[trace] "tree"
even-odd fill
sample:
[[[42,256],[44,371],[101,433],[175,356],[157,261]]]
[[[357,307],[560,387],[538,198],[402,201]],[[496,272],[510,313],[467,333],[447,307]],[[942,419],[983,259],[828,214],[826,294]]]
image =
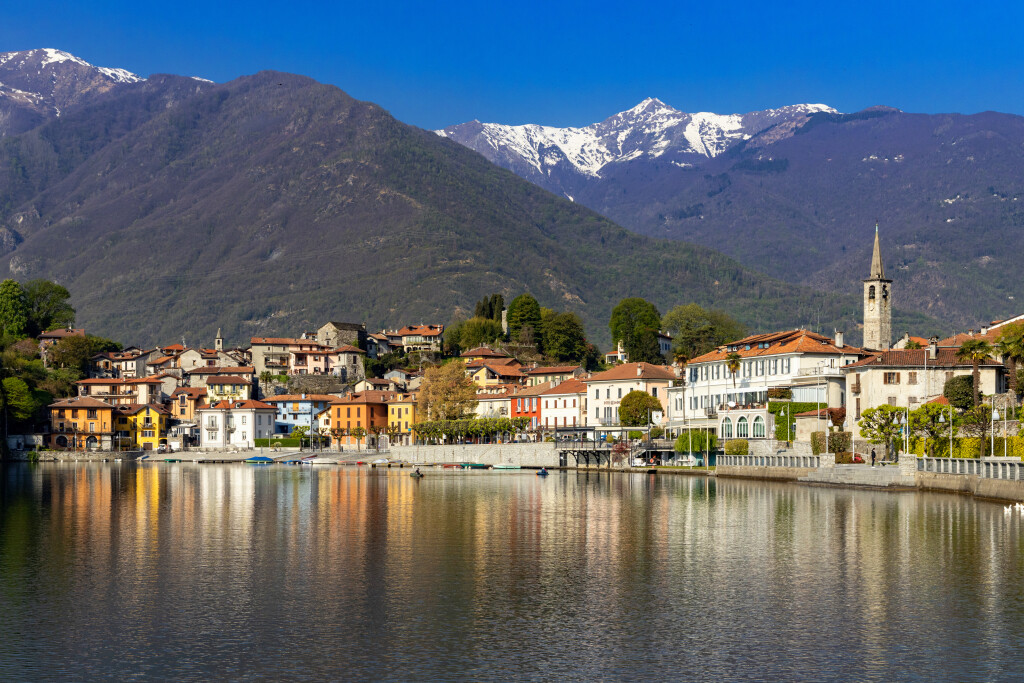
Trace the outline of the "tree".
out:
[[[984,457],[986,448],[989,444],[988,439],[988,434],[992,421],[992,406],[982,404],[970,408],[962,413],[960,425],[963,432],[969,436],[978,439],[978,457]]]
[[[73,369],[83,373],[87,371],[90,358],[95,355],[94,346],[88,337],[72,336],[67,336],[62,338],[47,351],[49,366],[56,368]]]
[[[546,354],[557,361],[570,361],[581,362],[585,359],[587,352],[587,342],[582,321],[576,313],[567,312],[554,315],[544,326],[544,349]]]
[[[961,361],[970,361],[972,366],[973,392],[973,400],[975,408],[980,404],[980,375],[979,366],[980,362],[989,358],[992,353],[992,347],[988,342],[982,339],[969,339],[963,343],[957,351],[957,359]]]
[[[973,380],[970,376],[964,375],[951,377],[945,383],[943,391],[943,395],[950,403],[955,408],[960,411],[964,411],[973,407],[974,402]]]
[[[875,444],[884,444],[888,455],[893,442],[902,435],[902,429],[899,420],[905,412],[903,409],[885,404],[874,408],[870,408],[864,411],[859,422],[861,436]]]
[[[910,350],[917,350],[922,348],[921,344],[915,340],[909,340],[905,346],[905,349]]]
[[[364,427],[360,426],[356,426],[349,430],[351,436],[356,439],[356,444],[357,450],[361,450],[361,440],[367,435],[367,431]]]
[[[910,422],[911,434],[922,437],[926,440],[927,451],[930,457],[934,452],[935,443],[943,443],[950,435],[950,420],[954,419],[953,432],[956,428],[955,419],[949,407],[938,403],[927,403],[910,413]],[[941,416],[943,422],[939,421]]]
[[[459,330],[459,345],[461,349],[466,350],[485,344],[491,344],[503,338],[503,331],[500,323],[492,319],[484,317],[475,317],[461,323]]]
[[[674,451],[678,453],[700,453],[715,450],[717,443],[717,438],[714,433],[696,429],[692,429],[681,432],[674,444]]]
[[[65,287],[45,279],[34,279],[25,284],[24,289],[28,314],[27,332],[30,336],[35,337],[48,330],[69,328],[75,324],[75,309],[69,304],[70,294]]]
[[[24,422],[30,420],[40,406],[29,387],[22,379],[15,377],[3,378],[3,408],[5,412],[5,419],[17,422]]]
[[[661,324],[661,317],[656,307],[651,303],[641,298],[634,297],[624,299],[613,309],[609,323],[613,345],[621,342],[630,362],[664,363],[658,344],[657,334]]]
[[[536,299],[529,294],[524,293],[513,299],[508,308],[507,315],[508,334],[511,339],[519,339],[521,330],[528,326],[535,335],[541,324],[541,313],[540,306]]]
[[[5,336],[18,337],[25,337],[29,318],[29,312],[24,289],[15,279],[5,279],[0,285],[0,330]]]
[[[673,336],[673,355],[689,360],[710,351],[718,346],[743,338],[747,335],[747,329],[724,312],[705,309],[694,303],[677,306],[667,313],[662,320],[662,328]]]
[[[994,348],[996,352],[1001,355],[1008,370],[1008,379],[1010,391],[1015,397],[1018,393],[1018,371],[1017,367],[1019,363],[1024,363],[1024,323],[1017,323],[1006,327],[997,340]]]
[[[269,370],[265,370],[260,373],[259,378],[259,382],[263,389],[264,396],[266,396],[269,391],[269,388],[273,380],[274,375]]]
[[[739,353],[734,351],[728,354],[725,359],[727,368],[732,376],[732,380],[734,385],[734,390],[736,387],[736,382],[741,366],[742,358]]]
[[[419,413],[429,420],[448,420],[457,419],[472,412],[476,405],[476,386],[466,374],[466,364],[461,361],[454,361],[444,365],[427,368],[420,388],[419,403]]]
[[[659,412],[663,409],[660,401],[648,393],[638,390],[632,390],[621,399],[619,407],[619,423],[624,426],[646,426],[650,424],[651,412]]]

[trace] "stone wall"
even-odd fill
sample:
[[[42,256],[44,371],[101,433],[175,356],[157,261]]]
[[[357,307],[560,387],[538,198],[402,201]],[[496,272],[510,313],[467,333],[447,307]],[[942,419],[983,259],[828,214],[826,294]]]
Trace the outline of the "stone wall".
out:
[[[817,470],[817,468],[807,467],[773,467],[769,466],[759,467],[735,466],[726,466],[718,465],[715,470],[715,477],[731,477],[786,481],[795,481]]]
[[[559,454],[553,442],[518,444],[483,444],[420,446],[392,446],[390,453],[391,458],[413,463],[422,463],[437,464],[467,462],[491,465],[500,464],[509,464],[533,467],[556,467],[559,463]]]
[[[347,391],[348,385],[339,377],[332,375],[320,375],[309,374],[305,375],[293,375],[289,377],[288,386],[288,394],[333,394]]]
[[[982,498],[1007,501],[1024,501],[1024,481],[983,478],[976,475],[953,474],[918,471],[915,475],[916,486],[920,489],[963,493]]]
[[[770,439],[761,439],[757,440],[749,440],[749,451],[751,455],[777,455],[781,450],[784,454],[799,455],[812,455],[812,451],[810,442],[793,442],[791,446],[787,446],[787,442]]]

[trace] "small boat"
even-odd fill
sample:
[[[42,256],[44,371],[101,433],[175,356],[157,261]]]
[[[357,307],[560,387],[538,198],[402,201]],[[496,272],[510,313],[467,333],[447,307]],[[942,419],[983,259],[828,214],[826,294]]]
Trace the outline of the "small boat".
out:
[[[182,462],[180,458],[167,458],[163,460],[165,461],[163,462],[170,463],[178,463]]]
[[[313,457],[315,458],[310,458],[305,461],[304,460],[304,464],[316,465],[321,464],[339,464],[336,460],[326,457]]]
[[[549,472],[545,469],[543,468],[537,472],[537,476],[548,476]]]
[[[520,470],[521,466],[517,465],[507,464],[497,464],[492,467],[492,469],[497,470]]]
[[[275,462],[272,458],[265,456],[255,456],[244,460],[245,463],[254,464],[262,464],[260,465],[272,464]]]
[[[466,469],[487,469],[488,467],[487,465],[479,463],[467,463],[462,466]]]
[[[414,471],[410,473],[410,477],[415,478],[423,478],[425,475],[423,473],[419,473]]]
[[[460,464],[445,464],[444,463],[443,468],[448,469],[462,469],[464,465]]]

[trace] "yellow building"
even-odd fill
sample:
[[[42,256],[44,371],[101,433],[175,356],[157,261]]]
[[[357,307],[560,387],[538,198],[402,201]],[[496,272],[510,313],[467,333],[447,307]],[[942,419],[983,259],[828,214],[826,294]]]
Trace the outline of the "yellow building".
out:
[[[477,386],[483,388],[507,384],[522,384],[525,376],[518,368],[511,365],[486,364],[475,367],[467,367],[467,372]]]
[[[166,445],[166,441],[169,413],[163,407],[151,404],[133,404],[118,407],[116,421],[116,441],[123,447],[145,450],[155,450],[162,445]]]
[[[391,443],[410,445],[414,438],[411,427],[417,422],[416,403],[417,397],[415,393],[400,393],[395,395],[394,400],[388,402],[388,435],[396,435],[391,437]]]
[[[208,401],[211,405],[220,401],[227,401],[232,402],[249,400],[253,398],[252,391],[252,383],[243,377],[234,375],[226,375],[222,376],[214,376],[207,379],[206,386],[208,394]]]

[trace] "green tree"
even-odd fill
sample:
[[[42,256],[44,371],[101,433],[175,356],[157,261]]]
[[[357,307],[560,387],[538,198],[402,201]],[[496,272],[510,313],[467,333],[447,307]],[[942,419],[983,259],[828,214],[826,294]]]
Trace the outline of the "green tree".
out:
[[[24,289],[16,280],[7,279],[0,283],[0,329],[4,336],[17,337],[25,336],[29,319],[29,311]]]
[[[673,336],[673,356],[689,360],[708,352],[717,347],[742,338],[748,334],[746,328],[724,312],[705,309],[694,303],[674,307],[662,319],[662,328]]]
[[[899,420],[906,413],[903,409],[885,404],[876,407],[863,410],[859,423],[861,436],[874,444],[884,444],[888,457],[893,442],[902,435],[902,429]]]
[[[662,411],[662,406],[659,400],[646,392],[637,390],[632,390],[621,399],[619,407],[619,423],[624,426],[646,426],[650,423],[651,413]]]
[[[95,354],[94,345],[88,337],[68,336],[62,338],[48,350],[49,365],[54,368],[72,369],[84,374],[88,369],[89,361]]]
[[[582,362],[586,358],[587,350],[587,342],[582,321],[577,314],[569,312],[557,314],[544,324],[544,348],[547,355],[558,361],[567,361]]]
[[[738,352],[730,352],[725,358],[725,363],[727,368],[732,376],[732,380],[734,385],[734,390],[736,387],[736,382],[741,366],[742,358]]]
[[[349,434],[356,439],[357,450],[361,450],[361,440],[367,435],[367,431],[364,427],[360,426],[356,426],[349,430]]]
[[[5,419],[9,422],[25,422],[31,419],[40,406],[28,385],[21,379],[17,377],[8,377],[3,380],[3,408],[5,412]]]
[[[915,340],[911,340],[906,344],[905,349],[910,350],[917,350],[922,348],[921,344]]]
[[[502,318],[502,313],[505,307],[503,296],[499,293],[496,293],[491,296],[490,305],[490,317],[500,323]]]
[[[674,451],[678,453],[704,453],[715,450],[717,443],[717,438],[714,433],[697,429],[689,429],[680,433],[674,444]]]
[[[529,327],[531,335],[536,335],[541,326],[541,312],[539,303],[532,295],[524,293],[514,298],[508,307],[507,316],[508,334],[511,339],[521,339],[521,334],[524,327]]]
[[[268,393],[274,376],[269,370],[265,370],[260,373],[258,380],[263,390],[263,394],[265,397]]]
[[[973,380],[970,376],[964,375],[952,377],[945,382],[943,391],[943,395],[950,403],[955,408],[960,411],[964,411],[973,407],[974,402]]]
[[[630,362],[665,363],[660,353],[657,336],[661,323],[661,317],[656,307],[651,303],[641,298],[634,297],[624,299],[613,309],[609,323],[613,345],[621,341]]]
[[[1017,323],[1006,327],[999,337],[994,347],[995,352],[1001,355],[1008,370],[1008,380],[1010,392],[1017,396],[1019,390],[1018,377],[1018,364],[1024,363],[1024,323]]]
[[[934,448],[937,443],[942,443],[948,440],[950,432],[950,420],[954,419],[953,431],[956,432],[956,419],[949,407],[938,403],[927,403],[910,413],[910,422],[911,434],[925,439],[928,455],[934,455]]]
[[[459,330],[459,347],[464,351],[485,344],[492,344],[503,337],[503,331],[499,322],[485,317],[475,317],[461,323]]]
[[[461,361],[454,361],[444,365],[427,368],[420,388],[418,414],[423,416],[426,420],[451,420],[460,418],[472,412],[476,406],[476,386],[466,374],[466,364]]]
[[[957,351],[957,359],[961,361],[970,361],[972,366],[973,392],[973,400],[975,408],[980,404],[980,375],[979,366],[981,362],[989,358],[992,353],[992,346],[986,341],[982,339],[969,339],[963,343]]]
[[[36,337],[43,332],[51,330],[69,328],[73,326],[75,321],[75,309],[69,304],[70,294],[65,287],[45,279],[34,279],[26,283],[24,287],[28,315],[27,332],[31,337]]]

